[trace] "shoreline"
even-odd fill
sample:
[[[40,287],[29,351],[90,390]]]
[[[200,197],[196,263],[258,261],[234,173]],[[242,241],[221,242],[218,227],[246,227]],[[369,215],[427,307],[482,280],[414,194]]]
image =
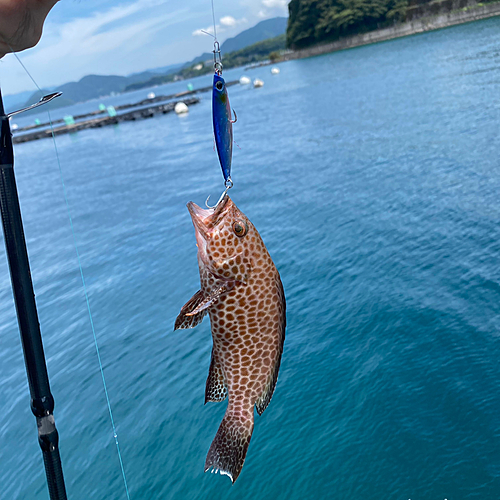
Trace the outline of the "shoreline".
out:
[[[289,52],[284,54],[277,62],[306,58],[357,47],[390,40],[398,38],[436,30],[489,18],[491,17],[500,16],[500,1],[492,4],[480,5],[472,5],[465,10],[453,11],[447,13],[424,17],[387,28],[383,28],[365,33],[344,38],[329,43],[317,45],[304,49]]]

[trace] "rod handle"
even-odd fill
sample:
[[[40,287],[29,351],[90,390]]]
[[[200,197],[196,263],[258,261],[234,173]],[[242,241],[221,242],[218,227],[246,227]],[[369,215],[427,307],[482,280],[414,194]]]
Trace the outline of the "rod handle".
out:
[[[59,439],[58,433],[55,424],[53,414],[41,418],[37,418],[37,422],[39,434],[39,443],[42,451],[45,468],[48,487],[51,500],[67,500],[64,480],[58,445]]]

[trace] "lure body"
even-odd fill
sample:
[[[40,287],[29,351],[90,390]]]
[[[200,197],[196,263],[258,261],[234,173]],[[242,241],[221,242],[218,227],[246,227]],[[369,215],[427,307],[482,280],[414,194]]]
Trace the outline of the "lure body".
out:
[[[225,82],[220,74],[214,73],[213,89],[212,108],[215,142],[224,178],[226,182],[230,179],[231,171],[233,140],[233,131],[231,115],[231,110]]]

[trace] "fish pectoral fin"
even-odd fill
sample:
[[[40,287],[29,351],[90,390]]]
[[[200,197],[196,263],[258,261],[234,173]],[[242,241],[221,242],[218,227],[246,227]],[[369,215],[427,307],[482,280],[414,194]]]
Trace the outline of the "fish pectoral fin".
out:
[[[237,282],[228,280],[218,282],[219,286],[209,295],[207,295],[201,290],[197,291],[193,296],[182,308],[175,322],[174,330],[181,329],[186,329],[193,328],[202,322],[203,318],[208,311],[208,308],[214,304],[222,295],[230,291],[236,286]]]
[[[227,293],[233,289],[236,285],[236,281],[222,281],[219,285],[211,294],[203,298],[194,309],[190,312],[186,313],[186,316],[191,316],[196,315],[212,306],[223,294]]]
[[[211,363],[210,364],[209,373],[206,381],[205,400],[205,404],[208,402],[220,402],[225,400],[227,396],[227,386],[223,370],[216,351],[212,349]]]
[[[205,294],[199,289],[193,296],[182,308],[175,322],[174,331],[180,329],[188,329],[193,328],[202,322],[204,316],[207,312],[206,309],[200,309],[199,311],[195,312],[198,307],[205,299]]]

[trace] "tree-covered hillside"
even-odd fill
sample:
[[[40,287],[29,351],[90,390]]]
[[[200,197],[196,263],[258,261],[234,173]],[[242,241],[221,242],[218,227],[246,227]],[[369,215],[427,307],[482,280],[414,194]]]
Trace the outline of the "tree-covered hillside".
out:
[[[336,40],[342,37],[362,33],[376,29],[386,27],[401,21],[409,21],[420,17],[442,13],[457,9],[467,8],[475,0],[291,0],[289,4],[289,19],[287,31],[287,46],[293,49],[300,49],[314,44]]]
[[[286,43],[285,34],[273,38],[258,42],[243,49],[225,54],[223,54],[222,59],[224,69],[247,65],[269,59],[273,60],[273,56],[286,48]],[[191,78],[213,72],[213,63],[212,54],[208,60],[203,62],[199,62],[183,68],[179,71],[166,75],[156,76],[146,81],[132,84],[126,87],[125,91],[135,90],[156,85],[164,84],[175,80]]]

